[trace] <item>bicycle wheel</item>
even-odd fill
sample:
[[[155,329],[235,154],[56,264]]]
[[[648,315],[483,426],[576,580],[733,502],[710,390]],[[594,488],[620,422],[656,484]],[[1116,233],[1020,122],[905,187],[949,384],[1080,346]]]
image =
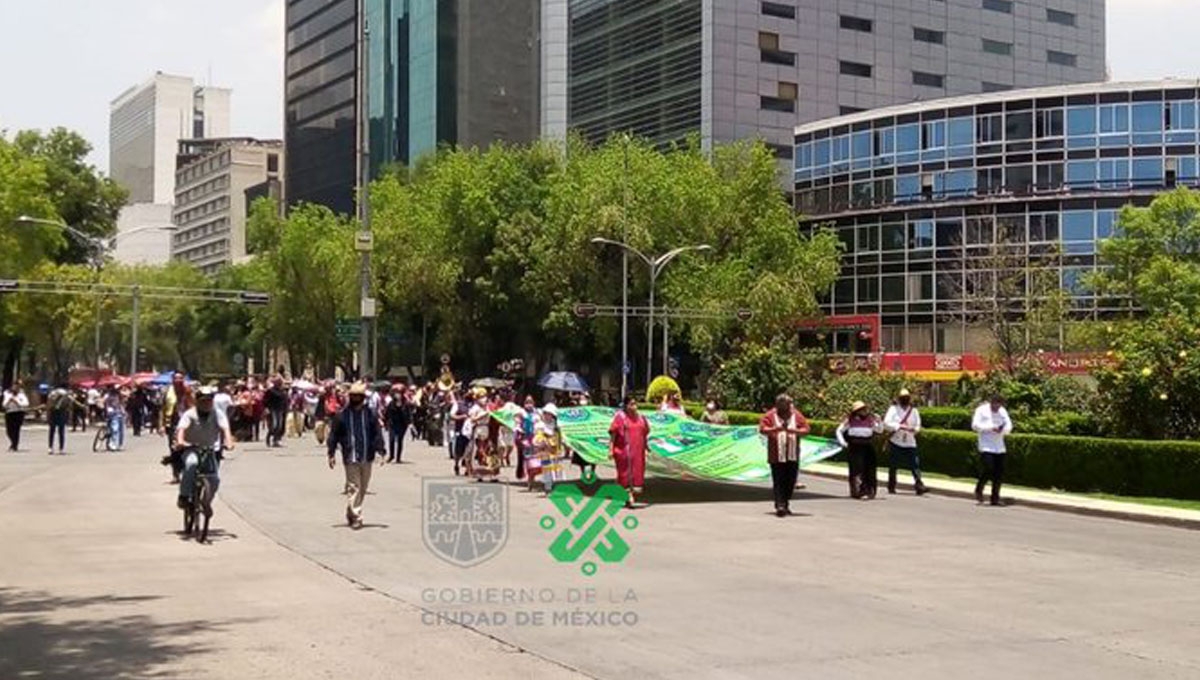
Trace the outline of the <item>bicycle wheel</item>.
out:
[[[109,437],[107,426],[101,426],[97,431],[93,441],[92,448],[93,452],[99,452],[102,448],[107,448],[107,444]]]

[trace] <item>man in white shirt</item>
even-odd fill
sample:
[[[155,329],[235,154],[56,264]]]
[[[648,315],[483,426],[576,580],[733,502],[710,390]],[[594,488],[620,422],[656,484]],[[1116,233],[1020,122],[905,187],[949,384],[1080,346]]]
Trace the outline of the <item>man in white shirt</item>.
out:
[[[917,435],[921,429],[920,413],[913,403],[909,390],[901,389],[896,400],[887,410],[884,420],[884,427],[890,433],[888,449],[889,464],[888,493],[893,495],[896,491],[897,477],[897,469],[902,466],[910,470],[913,478],[916,495],[923,495],[928,491],[921,478],[917,442]]]
[[[972,428],[978,435],[978,448],[981,456],[982,470],[975,489],[977,503],[983,504],[983,490],[988,480],[992,481],[991,505],[996,506],[1001,505],[1000,496],[1006,452],[1005,437],[1011,433],[1013,426],[1002,397],[995,395],[990,398],[989,402],[982,404],[975,410],[972,421]]]
[[[16,379],[9,388],[4,390],[0,400],[0,404],[5,416],[6,431],[10,444],[8,451],[17,452],[19,445],[21,431],[29,404],[28,398],[22,389],[22,383]]]

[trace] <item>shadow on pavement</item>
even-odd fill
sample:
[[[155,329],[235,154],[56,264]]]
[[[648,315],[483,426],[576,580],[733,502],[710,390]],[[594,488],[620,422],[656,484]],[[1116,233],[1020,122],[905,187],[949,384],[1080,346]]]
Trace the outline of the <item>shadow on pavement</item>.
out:
[[[152,596],[121,597],[113,596],[79,598],[59,597],[43,592],[23,591],[12,588],[0,588],[0,678],[32,677],[57,680],[91,680],[164,676],[164,666],[176,663],[190,655],[211,651],[203,640],[203,634],[221,629],[230,622],[195,621],[178,623],[162,623],[142,614],[115,615],[109,611],[87,612],[88,607],[137,606],[143,602],[160,598]]]

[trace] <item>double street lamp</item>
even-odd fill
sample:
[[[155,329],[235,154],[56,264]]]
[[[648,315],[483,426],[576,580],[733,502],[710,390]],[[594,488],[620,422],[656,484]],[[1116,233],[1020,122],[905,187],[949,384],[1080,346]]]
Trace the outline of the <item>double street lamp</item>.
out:
[[[176,226],[147,226],[119,232],[109,239],[97,238],[63,222],[23,215],[16,218],[15,223],[25,225],[43,225],[58,228],[91,248],[92,264],[98,283],[105,256],[114,249],[119,239],[138,233],[150,231],[174,231]],[[138,349],[138,296],[134,295],[134,314],[131,330],[131,345],[130,374],[136,373]],[[98,364],[100,356],[100,329],[99,298],[97,298],[96,309],[95,342],[95,353]]]
[[[703,244],[684,246],[676,248],[656,257],[648,256],[627,243],[601,237],[590,239],[593,244],[615,246],[637,257],[649,267],[649,312],[647,342],[647,387],[652,379],[655,290],[657,278],[668,263],[681,254],[689,251],[702,252],[713,250],[711,245]],[[664,314],[664,352],[663,361],[665,374],[669,353],[666,337],[666,317]],[[623,279],[623,299],[627,300],[628,276]],[[628,360],[627,356],[622,356],[622,370],[625,370]],[[627,347],[627,338],[623,338],[623,347]],[[623,333],[627,333],[627,327],[623,327]]]

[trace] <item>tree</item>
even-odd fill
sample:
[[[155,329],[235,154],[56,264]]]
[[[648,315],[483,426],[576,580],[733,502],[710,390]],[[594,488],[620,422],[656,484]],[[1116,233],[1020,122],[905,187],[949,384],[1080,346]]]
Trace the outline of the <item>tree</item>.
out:
[[[655,256],[679,246],[707,243],[714,249],[706,254],[685,254],[665,269],[656,289],[657,304],[724,314],[745,306],[755,311],[749,328],[730,321],[696,321],[671,325],[675,334],[703,356],[714,357],[742,335],[765,339],[786,333],[792,320],[816,313],[815,291],[828,287],[837,275],[838,241],[829,233],[801,239],[791,207],[777,185],[775,160],[762,144],[719,145],[709,156],[694,141],[663,152],[644,141],[616,137],[595,148],[573,138],[563,146],[543,142],[526,147],[493,146],[487,150],[444,150],[408,171],[396,171],[372,185],[372,198],[380,294],[388,313],[403,313],[418,332],[425,323],[434,330],[430,350],[451,352],[471,369],[484,372],[502,357],[538,357],[543,367],[556,357],[574,365],[613,365],[620,347],[617,319],[578,319],[572,311],[576,303],[620,304],[621,252],[590,243],[597,236],[622,241]],[[649,293],[646,266],[635,258],[630,263],[630,304],[644,305]]]
[[[356,221],[338,215],[323,206],[305,204],[294,208],[286,218],[280,217],[275,204],[268,199],[261,199],[253,204],[248,226],[248,244],[258,257],[238,274],[249,287],[271,293],[271,302],[258,316],[262,334],[271,342],[285,347],[294,362],[301,358],[311,358],[325,374],[331,372],[335,363],[346,357],[346,351],[335,343],[335,321],[340,316],[357,316],[358,288],[358,263],[354,246]]]
[[[47,374],[57,383],[65,380],[73,358],[81,348],[88,326],[83,322],[92,318],[84,299],[76,294],[13,294],[9,309],[12,326],[21,330],[23,338],[39,356],[47,357]],[[46,261],[33,268],[27,275],[30,280],[71,283],[91,283],[94,279],[92,268],[81,265],[57,264]]]
[[[1103,267],[1087,282],[1101,295],[1128,297],[1132,309],[1139,308],[1150,314],[1193,314],[1200,310],[1200,192],[1181,187],[1173,191],[1157,196],[1148,207],[1126,206],[1119,215],[1119,234],[1100,243],[1099,260]]]
[[[939,286],[953,302],[944,319],[948,322],[984,328],[990,336],[997,365],[1007,374],[1015,374],[1022,366],[1037,363],[1037,351],[1060,349],[1070,303],[1059,279],[1060,252],[1056,246],[1031,244],[1001,235],[1001,239],[992,245],[960,247],[957,262],[940,265]]]

